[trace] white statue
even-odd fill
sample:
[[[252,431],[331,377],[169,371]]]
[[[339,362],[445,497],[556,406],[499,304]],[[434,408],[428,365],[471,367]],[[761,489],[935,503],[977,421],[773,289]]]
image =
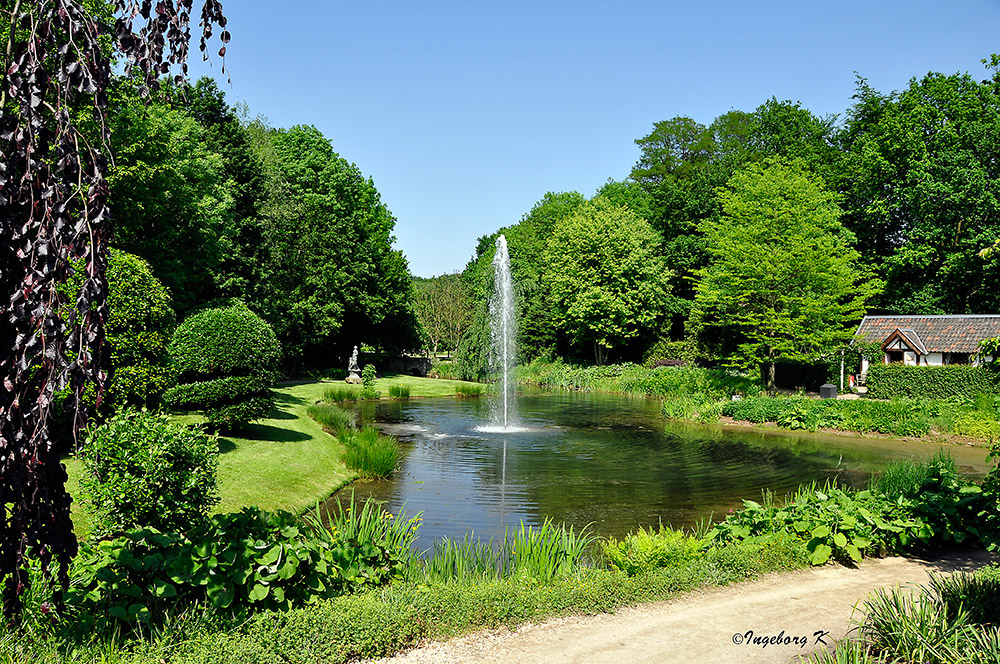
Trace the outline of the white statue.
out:
[[[349,361],[348,370],[349,375],[346,379],[346,382],[354,384],[360,384],[361,380],[360,369],[358,363],[358,347],[354,346],[353,352]]]

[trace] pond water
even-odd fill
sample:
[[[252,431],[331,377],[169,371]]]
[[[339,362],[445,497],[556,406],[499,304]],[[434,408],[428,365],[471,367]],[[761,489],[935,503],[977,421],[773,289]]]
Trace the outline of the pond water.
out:
[[[391,480],[355,483],[332,497],[330,501],[374,499],[385,502],[389,511],[424,512],[418,545],[424,549],[443,536],[460,537],[472,530],[480,538],[502,537],[506,527],[541,523],[546,517],[581,528],[589,524],[594,534],[620,536],[641,526],[655,526],[660,523],[686,527],[741,506],[743,498],[758,499],[765,488],[783,496],[804,482],[833,480],[855,486],[863,486],[871,475],[892,459],[927,459],[943,445],[917,441],[816,435],[669,422],[660,415],[660,400],[633,399],[616,395],[575,393],[519,394],[516,401],[521,426],[516,433],[482,431],[489,417],[486,400],[437,398],[367,404],[360,415],[401,440],[403,451],[402,467]],[[981,477],[986,471],[986,450],[948,445],[962,473]]]

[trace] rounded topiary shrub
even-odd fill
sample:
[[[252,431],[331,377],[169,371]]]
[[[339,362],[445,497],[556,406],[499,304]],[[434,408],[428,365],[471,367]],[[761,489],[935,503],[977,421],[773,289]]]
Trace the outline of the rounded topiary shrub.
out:
[[[167,357],[167,347],[176,323],[169,293],[164,285],[154,276],[148,263],[140,257],[111,248],[108,263],[108,301],[109,317],[106,328],[107,338],[112,350],[112,363],[114,370],[109,390],[112,408],[128,405],[147,405],[167,388],[172,378]]]
[[[216,473],[219,452],[217,439],[197,427],[193,428],[171,422],[166,415],[126,408],[100,426],[90,431],[80,457],[85,469],[80,481],[86,509],[95,516],[95,529],[99,534],[111,535],[135,528],[152,527],[165,531],[183,532],[200,522],[219,499],[216,490]]]
[[[178,374],[178,384],[165,393],[164,399],[171,407],[203,411],[209,424],[227,429],[267,416],[274,404],[270,389],[277,376],[277,366],[280,356],[280,346],[270,325],[241,303],[231,306],[201,311],[184,320],[175,332],[169,348],[170,357]]]

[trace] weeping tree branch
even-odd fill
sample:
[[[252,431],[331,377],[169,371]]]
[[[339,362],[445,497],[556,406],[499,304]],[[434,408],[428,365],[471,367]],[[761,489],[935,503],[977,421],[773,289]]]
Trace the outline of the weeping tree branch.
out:
[[[179,66],[178,80],[186,76],[192,0],[118,0],[109,4],[117,16],[112,26],[101,23],[75,0],[17,0],[11,13],[0,110],[0,295],[7,302],[0,320],[0,506],[0,572],[4,613],[11,619],[22,610],[21,597],[29,585],[28,558],[37,559],[46,578],[57,581],[56,602],[68,582],[68,564],[78,549],[70,520],[65,468],[60,463],[51,429],[52,409],[57,394],[68,390],[75,405],[74,439],[88,421],[83,393],[89,386],[99,407],[111,371],[104,327],[107,314],[106,256],[109,236],[107,94],[112,77],[110,59],[102,49],[101,38],[110,35],[126,62],[126,70],[143,78],[146,91],[157,89],[159,78]],[[200,49],[205,54],[213,26],[226,27],[219,0],[202,0]],[[99,140],[92,146],[73,119],[86,107],[98,126]],[[71,302],[61,288],[76,268],[84,272],[79,294]]]

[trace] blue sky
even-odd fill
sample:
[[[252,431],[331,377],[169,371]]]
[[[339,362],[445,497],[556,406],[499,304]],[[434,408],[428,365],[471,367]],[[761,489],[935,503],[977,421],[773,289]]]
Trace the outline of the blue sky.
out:
[[[654,122],[684,114],[704,123],[731,109],[752,110],[771,96],[799,102],[818,115],[841,114],[850,106],[857,72],[878,90],[889,92],[930,71],[987,76],[980,60],[1000,50],[1000,0],[814,3],[810,2],[613,2],[350,2],[227,0],[224,4],[232,37],[226,61],[233,84],[222,78],[217,56],[210,68],[193,61],[190,75],[215,75],[230,102],[246,102],[252,115],[263,115],[274,127],[314,124],[331,140],[337,151],[371,177],[396,219],[397,248],[405,252],[414,275],[429,276],[462,269],[474,251],[477,238],[517,221],[548,191],[577,190],[588,196],[610,178],[625,179],[639,154],[633,140],[649,133]]]

